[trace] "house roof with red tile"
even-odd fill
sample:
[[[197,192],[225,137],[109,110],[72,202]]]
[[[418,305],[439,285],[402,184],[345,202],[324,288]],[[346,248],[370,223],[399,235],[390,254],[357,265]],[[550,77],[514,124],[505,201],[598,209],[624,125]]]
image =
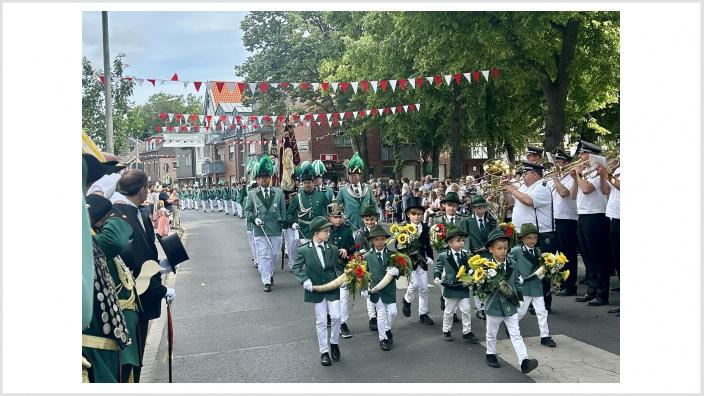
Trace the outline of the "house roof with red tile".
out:
[[[226,82],[218,81],[213,81],[211,92],[210,93],[212,98],[213,104],[213,108],[217,108],[219,103],[241,103],[243,99],[243,95],[239,90],[237,85],[235,84],[232,91],[228,89]],[[218,91],[218,83],[222,83],[222,89]]]

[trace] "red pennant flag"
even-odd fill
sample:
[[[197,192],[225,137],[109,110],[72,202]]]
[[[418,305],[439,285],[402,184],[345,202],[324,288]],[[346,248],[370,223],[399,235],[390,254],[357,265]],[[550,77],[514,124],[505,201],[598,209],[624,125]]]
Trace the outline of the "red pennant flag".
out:
[[[209,126],[211,122],[212,116],[213,115],[206,115],[206,125],[208,125]]]
[[[377,108],[372,108],[370,114],[373,118],[378,112]]]
[[[105,85],[105,77],[104,75],[100,75],[99,77],[101,85]]]
[[[264,93],[266,93],[268,88],[268,83],[266,82],[261,82],[260,86],[260,90]]]
[[[179,122],[180,122],[181,118],[182,118],[182,114],[181,113],[177,113],[176,115],[175,113],[176,121]]]
[[[498,79],[499,73],[499,69],[497,67],[493,67],[490,72],[492,77],[495,79]]]
[[[283,115],[278,115],[277,120],[280,125],[283,121],[284,123],[285,117]]]
[[[323,82],[322,81],[321,86],[324,92],[327,92],[330,84],[328,83],[330,82]]]
[[[384,108],[384,112],[383,113],[387,115],[389,114],[390,110],[389,108]]]
[[[241,125],[241,117],[242,116],[238,115],[234,118],[236,118],[236,123]]]
[[[165,112],[161,112],[159,116],[162,121],[164,121],[166,119],[167,115]]]
[[[283,89],[288,88],[289,84],[288,82],[282,82],[278,84],[280,85],[279,86]]]
[[[403,110],[403,106],[401,105],[399,105],[395,108],[397,109],[397,113],[401,113]]]
[[[456,84],[459,85],[461,82],[462,74],[460,73],[456,73],[458,74],[454,74],[453,76]]]
[[[149,81],[155,88],[155,81],[157,80],[153,79],[147,79],[147,81]]]
[[[405,79],[401,79],[397,82],[399,82],[399,87],[400,85],[401,90],[405,92],[405,88],[407,83],[407,80]]]
[[[194,113],[190,115],[189,119],[191,123],[195,123],[198,118],[198,115]]]
[[[326,119],[326,114],[324,113],[319,113],[319,119],[324,120]]]
[[[201,86],[202,82],[198,81],[194,81],[194,86],[197,92],[199,92],[199,90]]]
[[[157,126],[155,126],[155,131],[158,132],[156,133],[161,132],[161,127]]]
[[[309,113],[305,115],[304,118],[306,120],[310,121],[312,119],[312,115],[313,114]]]
[[[239,92],[242,93],[243,93],[246,87],[246,83],[242,82],[237,82],[237,87]]]
[[[337,112],[333,112],[335,113],[332,113],[332,118],[335,120],[339,119],[339,114]]]
[[[249,117],[250,123],[254,123],[256,120],[256,116],[254,115],[252,115]]]
[[[477,82],[480,80],[481,73],[478,71],[474,71],[472,74],[473,79],[476,83]]]
[[[199,127],[200,126],[196,125],[193,127],[194,131],[199,132]]]
[[[299,117],[301,117],[296,113],[295,112],[292,116],[292,118],[294,122],[298,122],[299,121]]]
[[[258,129],[259,126],[257,125],[253,125],[253,129],[256,129],[254,130]],[[259,144],[261,143],[257,141],[256,143]]]
[[[348,120],[352,117],[352,113],[348,111],[348,112],[345,113],[345,118],[349,119]]]
[[[368,92],[369,88],[369,82],[366,80],[364,80],[360,82],[360,87],[366,92]]]
[[[349,83],[347,82],[342,82],[340,85],[341,88],[343,93],[346,93],[347,87],[348,89]]]
[[[272,118],[268,115],[265,115],[264,118],[265,122],[268,124],[270,123],[271,119]]]
[[[308,89],[309,85],[309,83],[305,82],[301,82],[299,86],[301,90],[305,90],[304,91]]]
[[[173,126],[168,126],[167,129],[170,133],[171,132],[173,131]]]
[[[178,81],[179,79],[177,73],[173,73],[175,74],[171,77],[171,81]]]
[[[358,115],[361,119],[362,118],[366,116],[366,114],[365,110],[360,110],[362,111],[359,111]]]
[[[419,77],[417,78],[416,79],[416,88],[419,89],[421,88],[425,79],[424,77]]]
[[[223,124],[226,122],[227,118],[227,116],[225,115],[221,115],[220,119]]]
[[[222,92],[222,88],[224,87],[225,83],[223,82],[217,82],[215,83],[218,90],[218,92]]]
[[[440,75],[436,75],[434,78],[434,80],[436,87],[439,87],[441,85],[442,81],[442,76]]]
[[[381,80],[379,85],[383,92],[387,92],[386,91],[388,84],[388,80]]]

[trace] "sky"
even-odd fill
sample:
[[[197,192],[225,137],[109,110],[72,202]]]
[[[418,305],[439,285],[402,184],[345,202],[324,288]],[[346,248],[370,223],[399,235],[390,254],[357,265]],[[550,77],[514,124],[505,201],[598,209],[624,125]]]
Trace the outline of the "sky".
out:
[[[220,80],[236,81],[239,77],[235,75],[234,66],[241,64],[250,54],[242,45],[240,23],[247,12],[108,12],[110,56],[113,60],[118,53],[125,53],[125,62],[129,65],[124,74],[144,78],[170,79],[174,73],[178,73],[179,79],[197,81]],[[100,12],[82,12],[82,53],[93,65],[95,69],[103,69],[102,46],[102,22]],[[160,91],[175,94],[193,93],[202,96],[203,88],[197,94],[192,84],[185,90],[182,85],[166,85],[153,87],[146,81],[142,86],[136,85],[132,99],[137,104],[143,104],[149,96]]]

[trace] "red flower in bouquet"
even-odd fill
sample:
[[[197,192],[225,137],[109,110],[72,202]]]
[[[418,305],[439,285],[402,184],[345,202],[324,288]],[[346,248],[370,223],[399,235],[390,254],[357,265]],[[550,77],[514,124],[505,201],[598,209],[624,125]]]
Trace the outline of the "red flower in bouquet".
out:
[[[358,250],[361,246],[361,244],[359,243],[355,243],[355,249],[356,249]]]
[[[355,270],[357,278],[360,279],[364,276],[364,271],[361,267],[357,267]]]

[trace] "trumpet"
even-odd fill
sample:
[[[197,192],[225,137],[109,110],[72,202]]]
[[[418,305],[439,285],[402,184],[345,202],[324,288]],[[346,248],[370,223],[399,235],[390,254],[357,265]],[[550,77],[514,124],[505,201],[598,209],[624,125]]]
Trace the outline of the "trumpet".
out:
[[[556,169],[545,174],[544,174],[543,178],[546,182],[556,176],[560,178],[561,180],[569,174],[573,170],[579,166],[585,166],[589,164],[589,160],[588,159],[584,160],[580,160],[574,163],[569,164],[561,167],[555,164]]]

